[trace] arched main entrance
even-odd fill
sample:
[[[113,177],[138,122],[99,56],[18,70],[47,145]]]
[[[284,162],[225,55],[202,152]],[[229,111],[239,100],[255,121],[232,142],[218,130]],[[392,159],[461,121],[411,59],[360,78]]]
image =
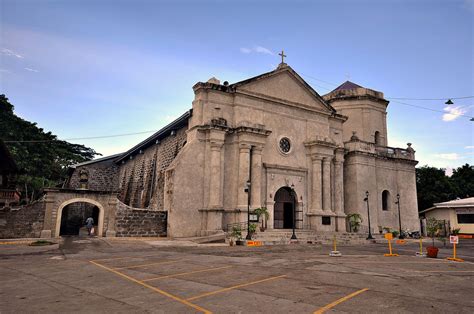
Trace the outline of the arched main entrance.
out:
[[[95,234],[102,237],[103,233],[104,207],[99,202],[85,198],[75,198],[64,202],[59,207],[57,212],[55,236],[64,235],[78,235],[78,228],[82,227],[85,221],[84,217],[89,215],[93,217],[96,229]]]
[[[276,193],[274,199],[275,202],[274,207],[274,229],[292,229],[295,219],[294,215],[296,208],[293,206],[297,206],[296,197],[296,193],[288,187],[281,187]]]

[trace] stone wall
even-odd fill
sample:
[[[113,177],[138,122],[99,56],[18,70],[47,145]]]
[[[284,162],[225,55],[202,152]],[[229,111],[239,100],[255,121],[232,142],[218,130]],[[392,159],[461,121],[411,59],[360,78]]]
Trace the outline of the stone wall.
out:
[[[87,189],[95,191],[118,191],[118,178],[119,168],[113,161],[113,159],[109,159],[103,161],[79,166],[75,169],[70,178],[67,187],[68,188],[76,189],[80,187],[79,179],[81,170],[86,170],[88,174],[88,180]]]
[[[116,219],[116,237],[148,237],[167,236],[167,212],[153,210],[133,208],[120,202],[117,204]]]
[[[187,126],[176,131],[176,135],[171,135],[160,141],[160,143],[149,147],[145,149],[139,154],[135,155],[130,159],[124,162],[120,165],[119,186],[120,192],[119,199],[126,204],[138,208],[146,208],[156,210],[163,210],[164,184],[164,173],[165,171],[186,142],[186,132]]]
[[[45,204],[43,200],[40,200],[36,202],[17,208],[4,207],[0,209],[0,238],[35,238],[40,237],[41,230],[43,229],[44,216],[45,212]]]

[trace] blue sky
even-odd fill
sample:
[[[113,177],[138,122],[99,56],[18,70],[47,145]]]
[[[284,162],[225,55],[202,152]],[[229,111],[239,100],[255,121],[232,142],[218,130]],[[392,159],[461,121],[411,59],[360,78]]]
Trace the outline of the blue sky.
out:
[[[190,108],[193,97],[192,86],[213,76],[232,83],[274,69],[279,62],[278,50],[285,49],[287,63],[321,94],[325,94],[349,78],[357,84],[384,92],[387,98],[444,98],[474,95],[474,0],[390,1],[362,0],[304,1],[89,1],[0,0],[1,21],[0,38],[0,93],[4,93],[15,106],[16,113],[65,139],[157,130]],[[468,120],[474,115],[474,98],[456,100],[449,108],[443,101],[399,100],[406,103],[430,108],[441,112],[423,110],[391,101],[388,110],[389,145],[406,148],[406,142],[412,142],[421,165],[427,164],[439,167],[456,167],[465,163],[474,164],[473,122]],[[123,152],[149,135],[143,134],[123,137],[72,141],[92,147],[104,155]]]

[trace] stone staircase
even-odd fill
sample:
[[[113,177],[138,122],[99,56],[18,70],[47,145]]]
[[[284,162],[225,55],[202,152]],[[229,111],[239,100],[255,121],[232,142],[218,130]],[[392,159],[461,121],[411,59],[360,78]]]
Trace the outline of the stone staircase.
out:
[[[302,243],[321,244],[328,245],[333,244],[334,235],[336,239],[338,245],[366,244],[374,242],[366,239],[367,235],[365,234],[342,232],[327,232],[297,229],[295,233],[297,237],[297,243]],[[252,240],[261,241],[265,245],[271,245],[288,244],[291,242],[292,230],[286,229],[281,229],[277,230],[273,229],[274,230],[267,230],[263,232],[257,232],[252,238]],[[246,232],[242,232],[242,236],[245,240]]]

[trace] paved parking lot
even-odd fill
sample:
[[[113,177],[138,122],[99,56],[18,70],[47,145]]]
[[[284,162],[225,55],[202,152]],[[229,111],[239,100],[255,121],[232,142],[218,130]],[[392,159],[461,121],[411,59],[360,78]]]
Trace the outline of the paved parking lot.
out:
[[[470,241],[458,251],[467,261],[463,263],[449,262],[442,258],[430,259],[415,257],[416,245],[394,246],[400,257],[384,257],[386,246],[377,244],[341,247],[342,257],[328,257],[329,247],[305,244],[261,247],[231,247],[216,245],[192,246],[163,246],[156,242],[69,238],[57,248],[35,248],[24,246],[1,246],[0,275],[2,282],[0,293],[0,313],[40,312],[199,313],[321,313],[325,311],[367,313],[451,312],[474,313],[473,282],[474,268],[472,247]],[[443,249],[441,255],[449,255],[449,249]]]

